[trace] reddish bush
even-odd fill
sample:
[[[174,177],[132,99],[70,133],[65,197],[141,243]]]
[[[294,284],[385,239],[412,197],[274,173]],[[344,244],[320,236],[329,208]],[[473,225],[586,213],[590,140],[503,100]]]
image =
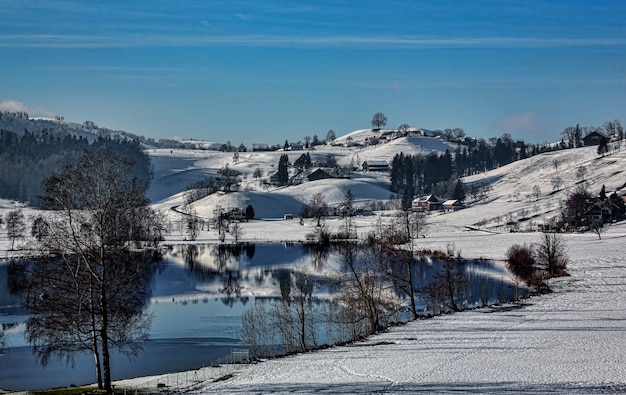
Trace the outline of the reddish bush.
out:
[[[533,250],[530,246],[524,245],[513,245],[507,250],[506,257],[507,264],[512,273],[521,280],[527,282],[532,278],[535,270],[535,262]]]

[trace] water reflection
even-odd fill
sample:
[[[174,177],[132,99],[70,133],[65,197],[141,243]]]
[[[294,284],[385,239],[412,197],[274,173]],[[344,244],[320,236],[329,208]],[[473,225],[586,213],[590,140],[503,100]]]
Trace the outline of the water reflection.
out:
[[[342,310],[341,314],[330,314],[343,302],[337,297],[343,286],[331,287],[328,279],[345,269],[338,244],[324,247],[314,244],[268,244],[197,244],[168,246],[164,252],[163,261],[153,275],[148,309],[154,316],[150,337],[158,339],[186,339],[208,337],[220,337],[236,341],[242,330],[242,319],[249,310],[257,310],[261,315],[287,318],[283,324],[271,326],[266,322],[256,322],[257,328],[265,333],[265,337],[258,342],[267,342],[267,350],[275,351],[278,344],[281,351],[313,347],[329,342],[349,339],[360,334],[364,329],[358,326],[342,327],[332,321],[349,320],[356,308]],[[455,260],[446,275],[447,260],[426,254],[416,254],[411,264],[411,274],[416,290],[417,311],[422,315],[443,311],[455,305],[459,308],[479,306],[517,297],[519,288],[501,262]],[[12,287],[0,287],[0,322],[6,328],[22,327],[27,316],[19,304],[19,296],[9,291]],[[391,293],[407,309],[399,311],[400,318],[410,318],[407,293],[392,284],[384,290]],[[22,272],[8,270],[9,266],[0,264],[0,281],[8,285],[19,283]],[[450,289],[443,280],[454,277],[459,280],[453,294],[454,304],[449,299]],[[10,338],[12,345],[24,345],[23,332],[14,331]],[[364,250],[365,246],[355,246],[356,250]],[[297,331],[291,325],[300,324]],[[283,347],[287,342],[291,348]]]

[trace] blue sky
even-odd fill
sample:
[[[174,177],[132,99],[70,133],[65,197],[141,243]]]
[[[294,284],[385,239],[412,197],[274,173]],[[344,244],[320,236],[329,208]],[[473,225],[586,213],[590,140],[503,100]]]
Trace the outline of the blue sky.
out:
[[[626,123],[626,1],[504,1],[498,0],[452,1],[367,0],[353,1],[211,1],[140,1],[0,0],[0,109],[26,109],[31,116],[58,115],[77,122],[90,120],[113,129],[119,129],[159,139],[176,137],[249,144],[255,142],[280,143],[317,135],[323,139],[330,128],[340,135],[369,126],[374,113],[380,111],[388,117],[388,128],[403,124],[430,129],[463,128],[468,135],[485,138],[509,133],[530,143],[557,140],[564,127],[577,124],[599,126],[605,121],[617,118]]]

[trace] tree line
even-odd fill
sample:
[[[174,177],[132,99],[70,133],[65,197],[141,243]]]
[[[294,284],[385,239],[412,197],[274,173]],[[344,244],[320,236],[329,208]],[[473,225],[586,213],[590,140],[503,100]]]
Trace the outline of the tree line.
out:
[[[37,133],[26,130],[19,136],[14,131],[0,130],[0,198],[8,199],[23,202],[28,202],[31,206],[39,207],[41,203],[39,197],[42,193],[42,182],[54,172],[61,169],[64,164],[74,162],[80,158],[84,150],[97,151],[111,150],[116,153],[124,155],[134,160],[133,170],[143,182],[149,182],[151,175],[151,166],[149,157],[143,151],[137,140],[117,140],[100,136],[90,143],[86,138],[68,134],[63,136],[55,133],[50,133],[45,130]]]

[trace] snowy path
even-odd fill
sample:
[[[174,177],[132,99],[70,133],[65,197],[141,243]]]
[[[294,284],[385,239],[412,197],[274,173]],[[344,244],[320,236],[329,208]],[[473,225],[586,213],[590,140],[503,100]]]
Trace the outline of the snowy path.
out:
[[[622,233],[612,232],[605,235],[602,241],[591,235],[569,235],[572,276],[556,280],[553,284],[556,293],[527,300],[521,305],[482,309],[420,321],[401,326],[350,347],[342,347],[241,367],[232,379],[215,383],[206,382],[196,387],[195,393],[217,392],[226,393],[411,393],[417,392],[524,393],[626,393],[626,263],[624,259],[626,237]]]

